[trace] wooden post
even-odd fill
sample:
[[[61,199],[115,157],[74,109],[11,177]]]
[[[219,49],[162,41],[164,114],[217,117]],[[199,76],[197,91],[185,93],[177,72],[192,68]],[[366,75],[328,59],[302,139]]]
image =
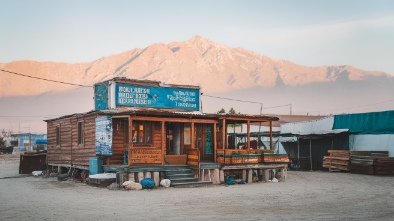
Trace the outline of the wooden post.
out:
[[[247,120],[247,145],[248,155],[250,152],[250,147],[251,149],[250,142],[250,120]]]
[[[220,169],[219,174],[220,183],[224,183],[225,178],[224,177],[224,170]]]
[[[247,173],[246,169],[243,169],[242,172],[242,180],[245,181],[246,181],[247,177]]]
[[[268,121],[270,122],[269,126],[270,124],[270,150],[273,150],[273,144],[272,129],[272,120]]]
[[[129,175],[129,181],[134,181],[135,183],[135,174],[136,173],[133,172],[129,173],[128,177]]]
[[[286,177],[287,173],[286,175],[287,172],[285,168],[281,168],[280,172],[281,174],[280,180],[281,182],[286,180]]]
[[[267,182],[268,182],[269,178],[269,174],[270,170],[268,169],[264,169],[264,181]]]
[[[133,133],[132,126],[133,124],[131,116],[129,119],[129,136],[128,153],[128,165],[129,167],[132,163],[132,157],[133,141]]]
[[[311,169],[310,167],[311,171],[313,171],[312,168],[312,151],[311,153],[312,149],[312,145],[311,138],[310,136],[310,165]]]
[[[195,131],[194,133],[195,129],[194,126],[194,122],[191,122],[191,149],[195,149]]]
[[[297,136],[297,145],[298,149],[297,154],[297,159],[298,171],[300,168],[300,164],[299,153],[300,147],[299,140],[299,136]]]
[[[160,179],[159,172],[153,172],[153,179],[155,183],[155,186],[159,186],[160,184]]]
[[[216,132],[216,125],[218,124],[214,123],[213,126],[213,132],[212,130],[213,136],[213,143],[214,151],[213,149],[214,153],[214,163],[217,163],[217,147]]]
[[[139,184],[144,178],[144,173],[142,172],[138,172],[138,178],[137,176],[138,179]]]
[[[162,142],[161,146],[162,145],[161,149],[162,151],[162,165],[165,165],[165,161],[166,145],[166,138],[165,125],[165,121],[161,121],[161,130]]]
[[[219,169],[214,169],[213,173],[213,177],[212,181],[214,185],[217,185],[221,183],[220,180],[220,174]]]
[[[263,174],[264,176],[263,171],[262,169],[258,169],[258,179],[259,181],[263,180]]]
[[[227,120],[223,119],[222,124],[223,125],[222,128],[222,149],[226,149],[227,138],[226,134],[227,136],[227,130],[226,121]]]
[[[252,183],[253,181],[253,177],[252,179],[253,175],[253,170],[252,169],[248,169],[248,172],[247,183]]]
[[[151,172],[145,172],[144,174],[144,178],[151,178]]]

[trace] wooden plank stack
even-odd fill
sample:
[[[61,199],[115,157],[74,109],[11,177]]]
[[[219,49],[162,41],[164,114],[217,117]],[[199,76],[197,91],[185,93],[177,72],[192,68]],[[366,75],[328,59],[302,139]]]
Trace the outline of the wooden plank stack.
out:
[[[323,167],[329,169],[329,172],[338,171],[349,171],[350,159],[350,151],[348,150],[328,150],[329,156],[324,156]]]
[[[394,157],[377,157],[379,158],[375,158],[373,162],[374,170],[374,174],[377,175],[394,175]]]
[[[268,153],[264,153],[263,156],[263,162],[266,163],[289,163],[289,159],[287,154],[280,154]]]
[[[371,175],[374,174],[374,159],[377,158],[384,157],[388,157],[388,151],[350,151],[350,172],[352,173],[363,174],[367,174]]]

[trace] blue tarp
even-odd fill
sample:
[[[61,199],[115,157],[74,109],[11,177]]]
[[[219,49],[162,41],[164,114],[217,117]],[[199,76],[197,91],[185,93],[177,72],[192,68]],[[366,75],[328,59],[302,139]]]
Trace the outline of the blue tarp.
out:
[[[42,139],[40,140],[36,140],[36,144],[47,144],[47,139]]]
[[[349,133],[358,134],[394,134],[394,111],[386,111],[382,112],[376,112],[366,113],[354,114],[334,115],[334,122],[333,129],[349,129]]]

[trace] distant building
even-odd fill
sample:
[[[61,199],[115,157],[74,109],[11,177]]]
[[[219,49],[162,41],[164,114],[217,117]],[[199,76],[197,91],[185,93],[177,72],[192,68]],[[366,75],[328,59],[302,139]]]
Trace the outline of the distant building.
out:
[[[385,111],[379,112],[335,115],[317,120],[283,124],[281,125],[280,136],[288,140],[280,141],[293,163],[299,168],[307,170],[322,169],[323,157],[328,155],[328,150],[343,150],[366,151],[388,151],[390,157],[394,157],[394,111]]]
[[[11,140],[10,145],[14,147],[14,150],[19,149],[17,150],[24,151],[35,151],[35,148],[38,140],[41,140],[40,142],[44,142],[42,140],[47,140],[47,134],[37,134],[27,133],[23,133],[21,134],[12,134],[11,136]]]

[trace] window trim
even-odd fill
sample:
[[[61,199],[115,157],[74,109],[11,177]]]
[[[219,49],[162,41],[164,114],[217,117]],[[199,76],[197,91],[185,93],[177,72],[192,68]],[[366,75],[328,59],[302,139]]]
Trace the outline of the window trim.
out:
[[[61,129],[60,125],[56,125],[55,128],[55,145],[56,147],[60,147],[61,143]]]
[[[77,126],[77,136],[78,136],[77,138],[78,146],[83,146],[84,144],[84,140],[85,142],[84,137],[85,139],[84,132],[84,121],[82,120],[80,121],[78,121]]]
[[[131,127],[132,133],[132,141],[133,145],[140,145],[149,146],[153,144],[153,128],[154,122],[150,121],[145,121],[133,120],[132,123],[132,129]],[[141,142],[139,142],[140,138],[141,131],[142,131],[143,135],[142,136],[143,141]],[[141,123],[143,126],[141,130],[140,128]],[[150,138],[148,142],[147,140],[148,136]],[[146,128],[148,128],[149,127],[148,131]]]

